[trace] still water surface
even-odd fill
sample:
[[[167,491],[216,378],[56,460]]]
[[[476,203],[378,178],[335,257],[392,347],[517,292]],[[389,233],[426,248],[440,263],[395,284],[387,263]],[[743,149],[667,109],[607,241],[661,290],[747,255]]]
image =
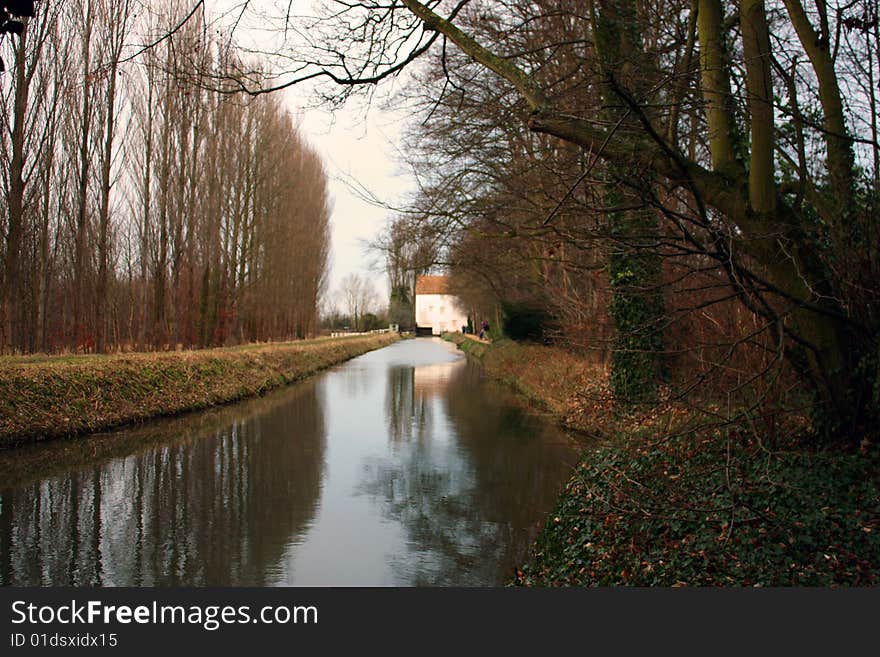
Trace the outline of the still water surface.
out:
[[[0,583],[5,585],[254,586],[287,585],[502,585],[525,556],[534,531],[554,502],[577,457],[577,445],[545,420],[526,413],[509,392],[489,381],[452,346],[435,338],[403,341],[352,360],[305,381],[256,400],[86,439],[60,442],[0,453]]]

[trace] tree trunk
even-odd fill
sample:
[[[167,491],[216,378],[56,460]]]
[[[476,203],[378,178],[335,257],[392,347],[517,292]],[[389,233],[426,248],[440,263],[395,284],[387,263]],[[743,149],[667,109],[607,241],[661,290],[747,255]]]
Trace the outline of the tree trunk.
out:
[[[5,298],[7,327],[6,332],[9,347],[14,350],[23,348],[24,338],[22,331],[23,309],[21,283],[21,254],[24,225],[24,194],[25,190],[24,175],[25,156],[24,149],[26,115],[30,88],[30,79],[26,70],[27,56],[26,52],[28,31],[26,22],[25,28],[19,38],[15,52],[15,90],[13,114],[12,145],[12,156],[9,170],[8,191],[8,223],[6,241],[6,260],[5,273],[6,293]]]
[[[86,288],[88,213],[88,185],[91,161],[90,151],[92,110],[91,105],[92,82],[91,59],[92,13],[92,2],[87,2],[88,7],[82,26],[82,95],[80,134],[79,175],[76,203],[77,210],[74,232],[73,325],[73,348],[83,347],[88,348],[86,343],[87,331],[85,315],[85,292]]]
[[[628,186],[632,178],[644,178],[644,172],[623,162],[608,162],[609,181],[605,195],[611,241],[608,269],[612,296],[610,310],[615,326],[614,348],[612,354],[611,380],[616,400],[624,403],[656,400],[657,388],[663,378],[662,362],[664,311],[660,256],[654,247],[657,237],[657,219],[653,210]],[[628,145],[635,150],[640,148],[641,135],[635,118],[617,91],[617,84],[621,83],[637,96],[641,96],[644,83],[641,77],[648,68],[637,26],[634,6],[627,0],[597,0],[591,11],[594,40],[603,76],[602,95],[606,122],[632,142]],[[653,183],[645,179],[643,183],[653,188]]]
[[[96,350],[100,353],[105,352],[107,323],[106,315],[108,303],[110,245],[109,240],[109,205],[111,189],[111,173],[115,124],[116,90],[119,52],[117,48],[111,56],[106,104],[105,134],[101,178],[101,202],[99,218],[98,247],[98,273],[96,289]]]

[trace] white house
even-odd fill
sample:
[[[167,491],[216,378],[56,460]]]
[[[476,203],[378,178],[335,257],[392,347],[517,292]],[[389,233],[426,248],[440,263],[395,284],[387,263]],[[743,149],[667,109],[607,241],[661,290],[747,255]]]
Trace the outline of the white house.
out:
[[[448,276],[419,276],[416,280],[415,313],[417,327],[423,329],[430,327],[432,334],[438,335],[444,332],[461,332],[463,327],[467,326],[467,313],[462,307],[460,300],[455,296],[448,293]]]

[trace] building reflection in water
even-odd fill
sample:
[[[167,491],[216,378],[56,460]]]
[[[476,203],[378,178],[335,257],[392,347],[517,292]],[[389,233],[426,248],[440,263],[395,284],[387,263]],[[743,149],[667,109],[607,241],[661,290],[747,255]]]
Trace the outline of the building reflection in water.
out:
[[[381,502],[386,517],[405,526],[409,549],[394,555],[394,569],[403,585],[475,585],[504,582],[525,556],[531,539],[575,462],[577,451],[570,439],[541,419],[527,414],[512,393],[483,379],[477,366],[462,359],[454,362],[390,370],[385,404],[393,457],[372,460],[359,491]]]
[[[466,360],[460,360],[416,366],[396,366],[388,369],[385,408],[389,437],[393,444],[405,442],[415,437],[422,441],[430,436],[433,430],[433,413],[435,402],[442,399],[446,394],[447,388],[458,372],[467,367]]]

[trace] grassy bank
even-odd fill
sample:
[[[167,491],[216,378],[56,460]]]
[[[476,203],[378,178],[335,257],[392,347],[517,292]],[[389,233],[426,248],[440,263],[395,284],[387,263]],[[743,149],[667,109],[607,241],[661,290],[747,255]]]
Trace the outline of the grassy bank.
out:
[[[112,430],[84,435],[71,440],[39,441],[19,445],[13,449],[0,449],[0,491],[18,489],[55,476],[62,476],[72,470],[96,467],[111,460],[148,453],[159,447],[181,446],[195,442],[207,436],[216,436],[237,423],[244,417],[265,416],[290,403],[291,396],[280,389],[230,404],[215,406],[196,413],[182,413],[124,427],[121,431]],[[307,379],[299,384],[301,390],[315,385],[315,381]]]
[[[297,380],[371,350],[385,346],[399,339],[395,334],[376,335],[245,346],[208,350],[99,356],[0,358],[0,446],[7,447],[17,444],[102,430],[151,418],[204,408],[249,397]]]
[[[595,447],[586,451],[536,541],[530,561],[519,569],[514,584],[529,586],[561,586],[628,585],[647,586],[708,585],[743,586],[844,585],[873,586],[880,584],[880,449],[865,443],[861,451],[822,450],[808,445],[803,426],[793,419],[773,437],[745,418],[737,422],[718,423],[692,409],[669,405],[640,413],[618,411],[611,402],[605,371],[584,365],[570,353],[554,348],[504,343],[486,348],[458,336],[451,339],[481,359],[488,375],[511,384],[564,425],[599,436]]]
[[[576,425],[576,420],[572,414],[575,391],[583,392],[597,381],[604,381],[607,377],[601,368],[587,364],[584,360],[566,351],[538,345],[523,344],[506,341],[488,344],[474,340],[460,333],[443,336],[470,356],[480,360],[487,374],[511,387],[524,396],[537,408],[551,413],[568,428],[590,432],[590,427]]]

